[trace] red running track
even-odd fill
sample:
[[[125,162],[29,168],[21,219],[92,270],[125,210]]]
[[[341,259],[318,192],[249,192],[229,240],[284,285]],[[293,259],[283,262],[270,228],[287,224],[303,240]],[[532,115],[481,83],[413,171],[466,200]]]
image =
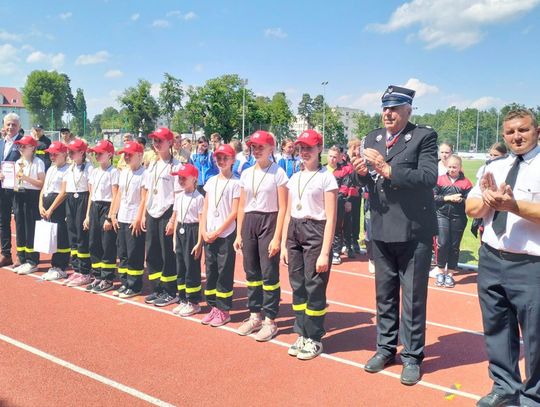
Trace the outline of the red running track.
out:
[[[361,368],[375,350],[374,280],[367,271],[366,260],[347,261],[333,269],[328,290],[327,336],[323,340],[325,353],[314,361],[302,362],[287,355],[287,347],[296,340],[292,330],[291,298],[286,269],[282,267],[282,308],[278,321],[279,335],[270,343],[258,343],[251,338],[240,337],[234,331],[249,314],[245,309],[246,292],[239,255],[237,261],[234,308],[231,323],[221,328],[206,327],[199,323],[201,315],[183,319],[170,313],[173,306],[160,309],[144,304],[141,298],[120,300],[108,294],[98,295],[40,280],[39,275],[19,276],[6,269],[0,270],[0,406],[122,406],[126,405],[229,406],[267,405],[296,406],[327,405],[354,406],[473,406],[479,397],[490,391],[474,273],[457,275],[455,289],[429,288],[426,354],[422,382],[411,388],[399,383],[400,364],[395,365],[378,374],[366,374]],[[41,264],[44,272],[49,264]]]

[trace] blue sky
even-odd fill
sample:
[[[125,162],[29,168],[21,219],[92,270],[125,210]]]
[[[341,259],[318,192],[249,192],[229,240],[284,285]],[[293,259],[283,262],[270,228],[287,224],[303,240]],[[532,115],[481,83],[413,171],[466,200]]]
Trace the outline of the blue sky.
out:
[[[227,73],[236,73],[249,80],[249,85],[257,94],[270,95],[277,91],[285,91],[295,110],[302,93],[322,94],[321,81],[328,81],[326,96],[329,104],[361,108],[370,112],[379,111],[379,97],[388,84],[408,85],[417,89],[416,104],[419,114],[450,106],[487,108],[514,101],[533,106],[540,105],[540,48],[538,44],[540,29],[535,23],[540,18],[540,0],[412,0],[274,1],[200,1],[178,0],[129,1],[113,0],[40,2],[24,0],[9,4],[3,1],[0,10],[0,86],[22,86],[28,73],[35,69],[56,69],[71,76],[73,89],[84,88],[90,117],[110,105],[116,105],[116,97],[140,78],[150,80],[156,93],[164,71],[182,79],[186,85],[201,85],[207,79]]]

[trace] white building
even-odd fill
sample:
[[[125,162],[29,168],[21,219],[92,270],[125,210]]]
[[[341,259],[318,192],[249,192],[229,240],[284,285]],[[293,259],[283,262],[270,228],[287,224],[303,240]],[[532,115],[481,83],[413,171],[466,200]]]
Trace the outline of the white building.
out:
[[[341,114],[340,119],[344,127],[344,132],[348,141],[357,137],[354,132],[355,128],[355,121],[353,116],[358,113],[362,110],[353,108],[337,106],[331,109],[338,112]]]
[[[21,127],[28,133],[31,127],[30,118],[27,109],[26,109],[22,100],[22,95],[16,88],[8,87],[0,87],[0,111],[2,120],[8,113],[16,113],[20,118],[20,123]]]

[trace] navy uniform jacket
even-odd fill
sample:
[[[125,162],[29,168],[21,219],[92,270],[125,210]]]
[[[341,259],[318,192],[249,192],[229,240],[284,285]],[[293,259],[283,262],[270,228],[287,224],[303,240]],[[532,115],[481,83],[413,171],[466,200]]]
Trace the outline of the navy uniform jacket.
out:
[[[437,134],[433,129],[408,123],[400,135],[398,140],[387,154],[386,147],[386,129],[382,128],[371,132],[365,137],[364,148],[373,148],[380,152],[392,168],[391,180],[377,175],[369,165],[370,173],[365,177],[361,177],[368,187],[371,213],[371,218],[373,239],[388,242],[406,242],[412,240],[429,240],[438,233],[433,191],[438,178]]]

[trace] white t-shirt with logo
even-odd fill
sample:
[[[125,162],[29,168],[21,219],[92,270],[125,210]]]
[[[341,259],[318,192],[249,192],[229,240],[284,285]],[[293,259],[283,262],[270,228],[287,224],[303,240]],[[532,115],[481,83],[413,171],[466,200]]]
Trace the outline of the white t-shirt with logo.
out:
[[[252,166],[242,172],[240,179],[240,185],[243,189],[245,193],[245,203],[244,212],[262,212],[269,213],[278,211],[278,198],[277,187],[287,184],[288,178],[284,170],[278,164],[272,163],[269,167],[262,169]]]
[[[71,163],[66,173],[65,179],[66,183],[66,192],[70,193],[81,192],[86,192],[89,190],[88,187],[90,176],[93,168],[90,162],[84,162],[84,170],[80,170],[82,165],[76,165],[75,163]]]
[[[99,201],[112,202],[112,189],[114,185],[118,186],[119,182],[119,171],[111,165],[105,171],[100,167],[94,168],[90,174],[89,183],[92,187],[91,201]]]
[[[287,185],[289,192],[289,200],[291,203],[291,217],[299,219],[303,219],[326,220],[325,204],[324,197],[325,192],[337,190],[338,186],[335,177],[326,168],[322,168],[315,172],[311,171],[301,171],[294,174],[290,179]]]
[[[240,183],[238,178],[232,177],[229,179],[222,179],[219,174],[211,177],[204,186],[208,199],[208,209],[206,225],[206,230],[210,232],[216,230],[221,226],[232,211],[233,200],[240,197]],[[235,231],[236,227],[236,221],[233,221],[218,237],[225,238]]]
[[[129,167],[125,168],[120,172],[119,179],[119,192],[121,196],[117,218],[119,222],[131,224],[136,219],[141,201],[141,189],[144,185],[145,175],[146,171],[143,165],[139,169],[132,171]]]
[[[47,171],[44,183],[43,191],[43,195],[46,196],[52,193],[60,193],[62,186],[62,184],[65,179],[65,175],[69,168],[69,164],[65,163],[62,167],[57,167],[53,164]]]
[[[148,192],[147,196],[146,207],[148,214],[154,218],[159,218],[174,204],[175,194],[180,191],[178,177],[170,174],[176,172],[181,163],[175,157],[173,159],[168,161],[158,160],[150,164],[145,174],[144,186]]]
[[[177,194],[173,208],[173,209],[176,214],[176,219],[178,224],[190,224],[199,222],[199,215],[202,214],[204,205],[204,197],[196,190],[187,194],[184,190]]]
[[[21,163],[24,163],[22,170],[23,173],[30,178],[37,180],[38,178],[38,174],[45,174],[45,166],[43,160],[37,157],[34,157],[31,163],[21,157],[21,158],[16,161],[15,166],[15,175],[19,172]],[[23,181],[19,186],[25,189],[36,190],[42,189],[33,185],[27,181]],[[18,184],[19,181],[16,177],[15,183]]]

